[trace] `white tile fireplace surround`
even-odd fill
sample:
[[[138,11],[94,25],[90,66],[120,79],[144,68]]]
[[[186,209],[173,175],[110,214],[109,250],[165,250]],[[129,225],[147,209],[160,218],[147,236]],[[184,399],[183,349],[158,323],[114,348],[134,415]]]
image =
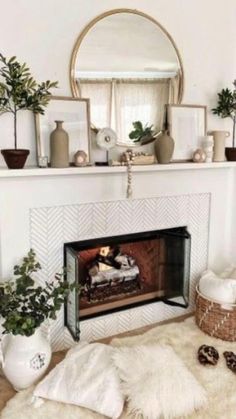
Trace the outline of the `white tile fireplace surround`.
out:
[[[35,250],[43,269],[38,276],[40,282],[50,279],[63,267],[63,243],[74,241],[182,226],[186,226],[192,237],[190,306],[188,310],[193,310],[194,302],[194,289],[198,276],[208,265],[219,270],[234,258],[232,243],[234,239],[232,233],[233,214],[234,168],[225,164],[208,166],[186,164],[183,170],[177,164],[155,169],[133,168],[133,199],[125,199],[126,179],[125,169],[105,168],[69,169],[64,172],[51,169],[26,169],[21,172],[0,170],[0,227],[1,231],[0,246],[1,278],[8,278],[11,274],[13,265],[19,262],[31,246]],[[88,340],[96,339],[136,328],[145,325],[180,315],[187,310],[169,306],[158,302],[87,320],[81,322],[81,338]],[[54,350],[70,346],[72,342],[70,335],[64,327],[63,310],[51,325],[50,334]]]

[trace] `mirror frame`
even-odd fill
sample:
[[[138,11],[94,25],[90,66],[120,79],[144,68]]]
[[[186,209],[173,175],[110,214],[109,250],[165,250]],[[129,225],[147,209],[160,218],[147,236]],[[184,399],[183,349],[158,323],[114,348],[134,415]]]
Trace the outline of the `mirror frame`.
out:
[[[178,49],[173,39],[166,29],[157,21],[153,18],[147,14],[135,9],[131,9],[121,8],[119,9],[115,9],[111,10],[99,15],[89,22],[79,35],[76,41],[72,51],[70,63],[70,69],[69,73],[70,83],[71,90],[73,97],[79,97],[79,92],[76,81],[75,76],[75,69],[76,61],[79,49],[82,42],[88,32],[96,23],[105,18],[114,14],[122,13],[126,13],[135,14],[143,17],[154,23],[156,25],[164,32],[172,44],[174,48],[179,62],[181,78],[180,79],[180,85],[177,104],[180,104],[182,101],[184,89],[184,73],[182,60]]]

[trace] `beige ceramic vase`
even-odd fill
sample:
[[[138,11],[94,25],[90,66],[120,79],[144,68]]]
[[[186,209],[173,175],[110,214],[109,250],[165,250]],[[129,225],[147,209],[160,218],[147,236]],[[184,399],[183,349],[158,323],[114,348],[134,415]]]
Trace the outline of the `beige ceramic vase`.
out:
[[[226,139],[230,134],[228,131],[218,130],[214,131],[213,130],[210,134],[214,135],[213,136],[213,140],[214,144],[213,149],[213,161],[216,162],[221,162],[226,160],[225,155],[225,143]]]
[[[69,138],[68,133],[64,130],[62,125],[64,121],[55,121],[56,125],[56,126],[55,130],[51,132],[50,139],[50,159],[51,167],[56,168],[64,168],[69,166]]]
[[[171,160],[173,155],[174,149],[174,141],[172,137],[170,137],[167,130],[165,130],[158,136],[155,142],[155,152],[158,163],[162,164],[166,164],[170,163]]]

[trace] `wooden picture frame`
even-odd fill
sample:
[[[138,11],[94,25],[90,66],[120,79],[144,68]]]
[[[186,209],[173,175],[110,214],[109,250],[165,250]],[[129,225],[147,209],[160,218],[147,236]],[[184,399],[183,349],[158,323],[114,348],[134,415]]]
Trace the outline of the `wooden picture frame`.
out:
[[[175,146],[173,157],[173,161],[192,161],[192,157],[194,152],[197,148],[201,148],[201,144],[204,136],[206,135],[207,129],[207,107],[203,105],[189,105],[183,104],[179,105],[171,104],[167,106],[167,115],[168,127],[170,135],[174,140]]]
[[[90,106],[89,99],[68,97],[66,96],[52,96],[49,103],[45,109],[44,115],[38,114],[35,115],[36,146],[37,154],[37,161],[39,166],[39,161],[48,156],[48,160],[50,163],[50,135],[56,126],[55,121],[58,120],[64,121],[63,127],[67,132],[69,136],[69,151],[70,165],[73,165],[74,155],[78,150],[82,150],[86,152],[87,156],[87,163],[91,162],[90,161]]]

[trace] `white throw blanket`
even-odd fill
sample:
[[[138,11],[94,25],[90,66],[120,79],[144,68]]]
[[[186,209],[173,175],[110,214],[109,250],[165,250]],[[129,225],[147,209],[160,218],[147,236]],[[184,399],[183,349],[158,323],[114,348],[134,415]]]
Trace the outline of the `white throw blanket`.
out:
[[[115,339],[112,344],[118,347],[158,343],[167,344],[173,347],[175,351],[189,369],[206,390],[207,392],[208,403],[206,407],[188,417],[188,419],[236,419],[236,376],[226,367],[224,358],[221,354],[227,350],[236,352],[236,343],[225,342],[208,336],[201,332],[195,324],[194,318],[192,318],[180,323],[174,323],[167,325],[156,327],[143,335],[129,338],[119,339]],[[35,408],[28,404],[32,396],[32,388],[31,390],[23,391],[16,395],[8,404],[2,413],[1,419],[50,419],[54,418],[59,419],[104,419],[104,416],[99,415],[88,410],[73,406],[54,402],[46,401],[42,406]],[[220,354],[220,359],[216,367],[206,367],[199,364],[196,354],[198,349],[203,344],[214,345]],[[128,418],[127,414],[124,410],[121,419]]]

